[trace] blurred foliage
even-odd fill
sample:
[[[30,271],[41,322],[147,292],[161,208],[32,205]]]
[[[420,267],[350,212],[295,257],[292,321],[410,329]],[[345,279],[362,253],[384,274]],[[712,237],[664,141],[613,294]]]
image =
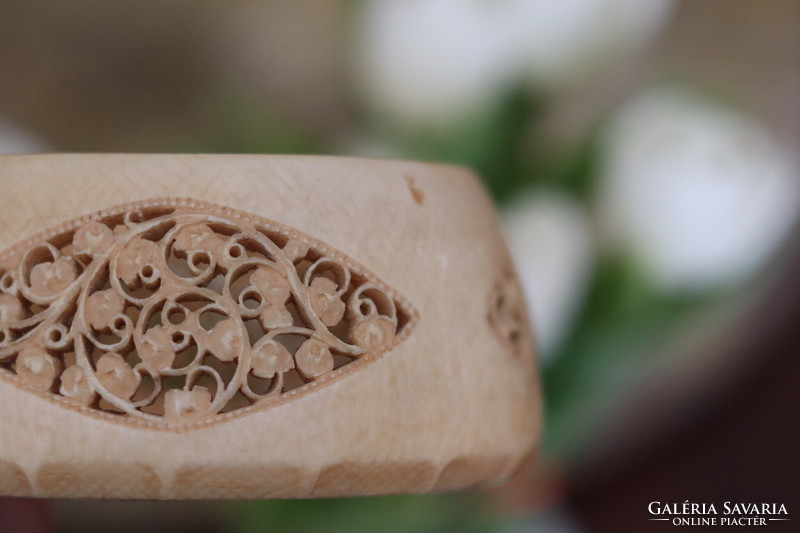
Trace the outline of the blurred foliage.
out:
[[[276,154],[313,154],[325,152],[325,141],[319,136],[307,130],[297,121],[283,115],[279,109],[261,104],[256,105],[252,100],[233,91],[222,88],[208,95],[203,123],[197,126],[203,131],[202,136],[193,131],[190,138],[183,142],[179,141],[172,151],[186,153]]]
[[[573,455],[598,427],[598,416],[616,389],[630,386],[630,378],[651,365],[662,341],[692,312],[700,308],[700,304],[709,298],[705,295],[666,295],[654,290],[644,271],[628,259],[620,257],[607,257],[599,259],[586,299],[569,335],[551,359],[552,363],[542,368],[547,426],[543,442],[543,450],[548,456],[565,458]]]
[[[246,502],[237,503],[230,508],[232,521],[236,526],[236,530],[245,533],[269,531],[308,533],[336,531],[375,531],[413,533],[456,531],[467,533],[497,530],[499,518],[492,514],[485,501],[474,493],[461,494],[409,495],[387,496],[367,498],[344,498],[309,500]]]
[[[541,120],[549,102],[541,95],[527,88],[521,87],[510,92],[494,106],[442,131],[418,131],[401,133],[380,131],[380,136],[390,138],[410,158],[456,164],[472,168],[479,175],[498,204],[502,205],[510,201],[520,192],[530,187],[558,187],[582,200],[588,200],[591,194],[599,158],[598,143],[600,124],[591,129],[578,146],[567,150],[554,151],[542,132]]]
[[[540,114],[541,108],[540,100],[528,91],[520,89],[512,92],[491,108],[468,118],[462,123],[442,131],[422,131],[398,136],[396,140],[412,158],[458,164],[472,168],[484,181],[494,198],[501,203],[507,201],[519,190],[530,182],[532,159],[525,145],[530,126]]]

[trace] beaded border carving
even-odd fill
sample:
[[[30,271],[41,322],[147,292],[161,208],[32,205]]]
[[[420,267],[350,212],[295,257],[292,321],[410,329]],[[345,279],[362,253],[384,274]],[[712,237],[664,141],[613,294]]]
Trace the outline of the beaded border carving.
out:
[[[81,217],[13,246],[0,256],[0,377],[70,408],[119,422],[163,429],[182,429],[202,427],[291,399],[347,375],[391,350],[408,335],[417,319],[416,311],[390,287],[343,254],[302,233],[266,219],[226,207],[189,199],[160,199],[130,203]]]

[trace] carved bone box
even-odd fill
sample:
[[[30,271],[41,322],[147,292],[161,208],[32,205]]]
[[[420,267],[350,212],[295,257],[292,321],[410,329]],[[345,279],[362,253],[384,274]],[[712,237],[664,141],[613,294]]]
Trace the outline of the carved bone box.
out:
[[[531,450],[540,431],[540,402],[528,318],[492,205],[476,179],[465,169],[423,163],[295,156],[46,155],[0,157],[0,345],[0,494],[60,497],[176,499],[181,498],[292,498],[449,490],[505,479]]]

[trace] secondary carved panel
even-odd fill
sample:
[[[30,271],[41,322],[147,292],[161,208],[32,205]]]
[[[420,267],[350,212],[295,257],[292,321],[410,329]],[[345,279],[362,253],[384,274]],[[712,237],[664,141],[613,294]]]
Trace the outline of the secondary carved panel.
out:
[[[499,339],[518,360],[525,358],[530,361],[529,355],[533,349],[532,333],[521,288],[510,259],[507,259],[496,279],[490,293],[487,317],[491,327]],[[527,365],[531,371],[533,365]]]
[[[265,219],[204,202],[172,199],[129,204],[84,217],[14,246],[0,257],[0,377],[67,406],[122,422],[165,428],[186,428],[209,424],[299,395],[340,377],[394,348],[412,329],[417,313],[397,293],[350,259],[315,239]]]

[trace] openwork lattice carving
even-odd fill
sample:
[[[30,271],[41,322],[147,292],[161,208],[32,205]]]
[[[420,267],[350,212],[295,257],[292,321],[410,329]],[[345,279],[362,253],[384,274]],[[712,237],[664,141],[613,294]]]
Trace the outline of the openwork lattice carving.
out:
[[[489,305],[488,318],[490,325],[499,339],[516,358],[522,358],[530,355],[533,349],[532,334],[523,296],[518,280],[509,259],[499,274],[491,291]]]
[[[159,200],[127,205],[76,220],[18,245],[0,258],[0,375],[68,406],[123,421],[166,427],[209,424],[304,392],[348,373],[393,348],[410,330],[416,313],[388,287],[351,260],[318,241],[269,221],[226,208],[189,200]]]

